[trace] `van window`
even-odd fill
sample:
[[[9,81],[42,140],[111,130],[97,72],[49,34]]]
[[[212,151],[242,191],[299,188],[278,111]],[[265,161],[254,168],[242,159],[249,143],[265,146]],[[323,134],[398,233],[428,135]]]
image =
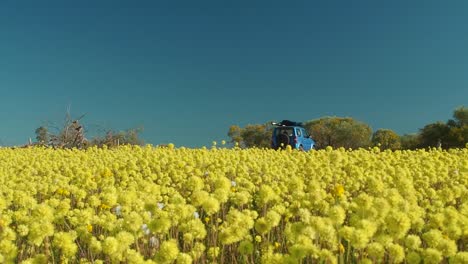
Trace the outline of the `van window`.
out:
[[[298,137],[301,137],[302,135],[302,133],[301,129],[296,129],[296,133]]]
[[[287,134],[288,136],[292,136],[293,134],[293,128],[277,128],[275,132],[275,136],[278,136],[280,134]]]

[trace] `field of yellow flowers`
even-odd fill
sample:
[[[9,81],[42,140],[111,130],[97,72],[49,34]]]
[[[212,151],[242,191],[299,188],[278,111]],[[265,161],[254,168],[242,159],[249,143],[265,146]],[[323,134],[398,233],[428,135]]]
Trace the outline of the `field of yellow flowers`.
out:
[[[44,148],[0,149],[0,263],[274,263],[468,263],[468,149],[382,152],[377,149],[347,151],[343,149],[302,152],[289,149],[280,151],[261,149],[197,149],[175,148],[163,148],[126,146],[114,149],[58,150]]]

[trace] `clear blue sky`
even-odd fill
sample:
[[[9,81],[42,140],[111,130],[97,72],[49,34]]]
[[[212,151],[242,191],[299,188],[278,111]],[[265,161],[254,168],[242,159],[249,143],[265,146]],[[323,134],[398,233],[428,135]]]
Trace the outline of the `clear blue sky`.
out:
[[[200,147],[227,138],[228,127],[232,124],[241,125],[286,119],[305,121],[325,116],[349,116],[368,123],[373,129],[390,128],[401,134],[415,132],[429,122],[449,119],[455,107],[468,104],[468,0],[441,1],[418,0],[368,1],[218,1],[144,1],[92,0],[71,1],[3,0],[0,5],[0,141],[5,145],[23,144],[34,135],[35,128],[47,122],[61,123],[69,103],[73,115],[88,114],[82,121],[92,133],[105,128],[124,129],[144,125],[143,139],[154,144],[173,142],[178,146]]]

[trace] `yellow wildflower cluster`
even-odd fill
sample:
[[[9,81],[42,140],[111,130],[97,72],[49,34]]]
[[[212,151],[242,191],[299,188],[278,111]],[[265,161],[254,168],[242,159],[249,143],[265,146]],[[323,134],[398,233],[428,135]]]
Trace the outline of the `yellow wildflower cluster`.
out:
[[[0,148],[0,263],[265,263],[468,263],[468,149],[400,151],[326,149],[321,151],[301,152],[290,149],[279,151],[264,149],[227,149],[219,147],[199,149],[176,148],[172,144],[167,148],[124,146],[115,149],[57,150],[42,148],[12,149]]]

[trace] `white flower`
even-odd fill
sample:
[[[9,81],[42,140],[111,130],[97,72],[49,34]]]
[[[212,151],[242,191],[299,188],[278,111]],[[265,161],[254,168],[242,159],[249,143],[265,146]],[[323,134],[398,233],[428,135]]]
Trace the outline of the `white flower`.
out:
[[[234,181],[231,181],[231,185],[232,187],[236,187],[237,185],[238,184]]]
[[[148,224],[143,224],[142,227],[141,227],[145,235],[151,234],[150,233],[150,231],[147,225]]]
[[[194,212],[194,216],[195,218],[199,218],[199,213],[198,212]]]
[[[157,203],[157,205],[159,209],[162,209],[166,206],[162,203]]]
[[[159,240],[155,237],[153,235],[150,239],[149,244],[154,247],[155,247],[159,246]]]
[[[115,212],[117,216],[121,216],[122,214],[121,209],[122,211],[122,207],[123,206],[119,205],[115,208]]]

